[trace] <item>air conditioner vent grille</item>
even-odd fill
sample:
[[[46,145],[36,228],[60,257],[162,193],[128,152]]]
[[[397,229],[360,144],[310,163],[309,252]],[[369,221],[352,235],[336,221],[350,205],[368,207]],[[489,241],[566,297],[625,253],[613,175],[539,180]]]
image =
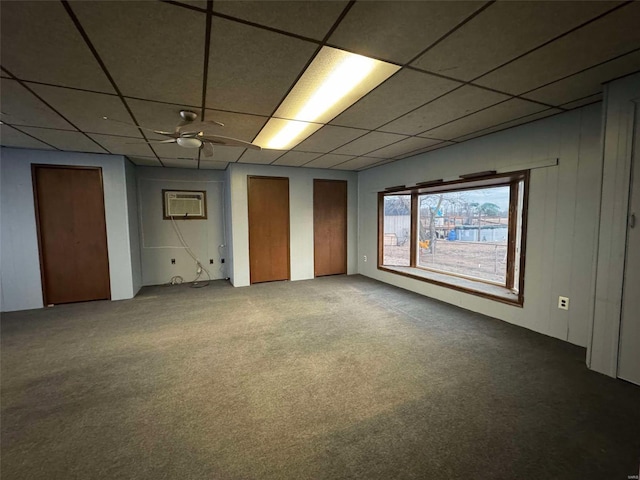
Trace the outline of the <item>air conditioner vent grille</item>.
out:
[[[185,191],[163,190],[164,218],[169,219],[173,217],[175,219],[206,219],[206,193],[203,191]]]

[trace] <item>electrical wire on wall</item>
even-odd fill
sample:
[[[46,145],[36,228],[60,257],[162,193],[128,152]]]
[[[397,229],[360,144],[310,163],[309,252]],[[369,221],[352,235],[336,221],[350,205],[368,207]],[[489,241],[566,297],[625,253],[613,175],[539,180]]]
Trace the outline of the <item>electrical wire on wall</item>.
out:
[[[192,258],[196,264],[197,269],[195,278],[191,284],[191,288],[200,288],[208,286],[211,280],[210,272],[206,269],[191,249],[184,238],[175,220],[174,216],[170,216],[171,221],[177,236],[180,242],[187,252]],[[207,281],[201,281],[200,279],[204,271],[207,276]],[[182,283],[182,279],[180,276],[180,282],[174,282],[175,276],[172,280],[172,284]]]

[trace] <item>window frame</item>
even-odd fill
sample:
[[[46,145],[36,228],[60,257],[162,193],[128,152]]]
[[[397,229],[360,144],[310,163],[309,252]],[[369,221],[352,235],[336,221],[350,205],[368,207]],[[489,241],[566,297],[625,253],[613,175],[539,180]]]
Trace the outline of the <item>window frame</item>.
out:
[[[526,245],[530,170],[519,171],[497,174],[493,172],[484,172],[480,174],[467,176],[450,181],[437,180],[419,183],[412,187],[401,186],[388,188],[378,193],[378,239],[377,266],[379,270],[403,276],[516,306],[522,307],[524,303],[524,279],[526,256]],[[417,264],[418,201],[419,195],[426,194],[458,192],[500,186],[510,186],[507,243],[507,264],[506,279],[504,285],[497,282],[421,266]],[[384,265],[384,198],[391,195],[411,195],[409,267]],[[519,262],[516,266],[518,226],[521,232]],[[522,198],[522,207],[520,225],[518,225],[518,206],[520,194]],[[523,186],[523,192],[519,192],[521,181]],[[518,279],[514,277],[518,269]],[[451,277],[457,279],[448,281]],[[513,289],[518,284],[518,290]]]

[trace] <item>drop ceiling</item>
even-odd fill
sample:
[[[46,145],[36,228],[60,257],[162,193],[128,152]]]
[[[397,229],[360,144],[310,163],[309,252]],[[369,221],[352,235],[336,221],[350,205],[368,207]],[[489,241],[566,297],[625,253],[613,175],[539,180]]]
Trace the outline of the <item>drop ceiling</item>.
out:
[[[145,1],[109,2],[96,0],[60,2],[13,1],[0,3],[1,29],[1,145],[15,147],[125,155],[138,165],[224,170],[232,162],[346,170],[361,170],[443,147],[602,100],[602,83],[640,70],[640,2],[568,1],[473,2],[405,1]],[[216,147],[213,159],[174,145],[147,145],[144,141],[158,136],[132,126],[103,121],[103,116],[153,129],[170,130],[179,122],[178,111],[187,108],[226,125],[212,129],[211,133],[253,141],[319,51],[325,45],[400,65],[398,72],[292,149],[255,151],[234,147]]]

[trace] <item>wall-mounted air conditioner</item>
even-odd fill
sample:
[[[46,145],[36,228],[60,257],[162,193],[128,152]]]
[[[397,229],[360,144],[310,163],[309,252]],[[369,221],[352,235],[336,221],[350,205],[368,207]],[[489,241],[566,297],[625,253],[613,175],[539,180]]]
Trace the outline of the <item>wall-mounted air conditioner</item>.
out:
[[[206,191],[185,191],[163,190],[163,201],[164,219],[207,219],[206,204]]]

